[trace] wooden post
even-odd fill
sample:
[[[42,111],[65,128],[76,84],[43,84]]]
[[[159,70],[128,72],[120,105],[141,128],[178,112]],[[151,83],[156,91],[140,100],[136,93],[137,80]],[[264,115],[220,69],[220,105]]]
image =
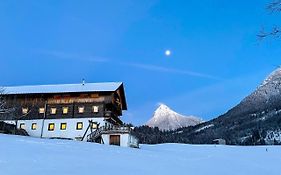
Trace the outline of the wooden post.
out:
[[[44,115],[42,123],[41,132],[40,138],[44,137],[43,136],[44,125],[47,111],[47,101],[46,99],[45,104],[44,109],[45,107]]]
[[[82,141],[83,141],[88,131],[91,126],[91,120],[89,120],[89,125],[86,130],[81,140]]]

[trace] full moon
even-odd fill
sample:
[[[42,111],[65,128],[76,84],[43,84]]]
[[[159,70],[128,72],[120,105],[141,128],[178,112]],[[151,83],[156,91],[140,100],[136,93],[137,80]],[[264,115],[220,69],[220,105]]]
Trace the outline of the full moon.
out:
[[[171,51],[170,50],[166,50],[165,53],[166,56],[170,56],[171,55]]]

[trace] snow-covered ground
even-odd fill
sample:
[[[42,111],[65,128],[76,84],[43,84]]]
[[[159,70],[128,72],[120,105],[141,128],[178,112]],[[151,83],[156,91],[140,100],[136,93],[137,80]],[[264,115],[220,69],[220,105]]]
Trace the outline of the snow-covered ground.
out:
[[[153,175],[175,175],[173,174],[205,175],[281,175],[281,146],[263,146],[251,147],[229,146],[199,145],[168,144],[156,145],[141,145],[141,149],[124,148],[115,146],[110,146],[74,141],[40,139],[28,137],[6,135],[0,134],[0,175],[17,175],[21,174],[32,175],[90,175],[88,174],[96,175],[100,174],[105,175],[109,174],[116,175]]]

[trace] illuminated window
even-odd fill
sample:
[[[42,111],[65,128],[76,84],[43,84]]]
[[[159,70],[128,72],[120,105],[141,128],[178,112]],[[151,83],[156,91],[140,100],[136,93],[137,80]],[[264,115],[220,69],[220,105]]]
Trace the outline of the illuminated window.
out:
[[[60,128],[62,130],[66,130],[67,124],[65,123],[61,123]]]
[[[83,122],[77,122],[76,129],[78,130],[82,130],[83,128]]]
[[[97,129],[97,123],[92,123],[92,129]]]
[[[20,129],[25,129],[25,123],[20,123]]]
[[[58,109],[55,108],[51,108],[50,113],[52,114],[56,114],[56,110]]]
[[[40,114],[44,114],[45,112],[45,108],[39,108],[39,112]]]
[[[22,112],[23,114],[27,114],[28,112],[28,108],[22,108]]]
[[[99,96],[99,94],[91,94],[90,96],[93,98],[98,98]]]
[[[67,114],[68,112],[68,107],[63,107],[63,114]]]
[[[53,123],[49,123],[48,127],[48,131],[54,131],[55,127],[55,124]]]
[[[97,106],[93,106],[92,109],[93,113],[98,113],[99,111],[99,107]]]
[[[36,130],[37,128],[37,123],[32,123],[31,128],[32,130]]]
[[[78,113],[84,113],[84,106],[80,106],[79,108],[78,106]]]

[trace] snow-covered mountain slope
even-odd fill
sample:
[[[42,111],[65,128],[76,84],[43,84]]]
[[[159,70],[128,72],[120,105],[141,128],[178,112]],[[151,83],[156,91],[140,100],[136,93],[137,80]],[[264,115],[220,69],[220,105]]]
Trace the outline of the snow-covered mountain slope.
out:
[[[281,146],[255,147],[224,146],[206,145],[193,145],[173,144],[151,145],[141,145],[141,149],[126,148],[74,141],[62,140],[52,140],[0,134],[0,175],[17,175],[21,174],[28,175],[87,175],[91,174],[108,175],[122,175],[126,174],[131,175],[163,175],[180,174],[203,175],[247,175],[251,174],[258,175],[280,175]]]
[[[153,116],[146,124],[147,125],[151,127],[157,127],[162,130],[174,130],[182,127],[193,126],[203,122],[203,120],[197,117],[193,116],[184,116],[180,114],[177,113],[164,104],[160,104],[159,106],[154,113]]]
[[[262,113],[266,113],[272,111],[276,112],[277,111],[281,108],[281,68],[278,68],[271,73],[261,84],[255,91],[241,101],[241,103],[236,106],[228,112],[228,114],[233,115],[241,114],[241,113],[245,114],[250,113],[254,116],[259,114]]]
[[[209,143],[214,139],[218,138],[222,138],[226,139],[228,144],[264,144],[281,143],[281,137],[277,136],[281,128],[281,68],[278,68],[271,73],[261,84],[261,85],[248,96],[245,98],[237,105],[221,116],[203,124],[200,127],[204,128],[205,126],[212,125],[213,127],[203,129],[198,132],[199,126],[194,128],[194,132],[187,131],[192,134],[188,137],[192,138],[193,143],[202,143],[202,141]]]
[[[277,100],[277,103],[281,98],[281,68],[277,68],[279,69],[274,70],[262,83],[255,91],[243,100],[240,104],[240,106],[244,105],[245,108],[245,106],[249,106],[253,107],[249,110],[255,110],[266,109],[269,107],[275,106]]]
[[[273,82],[277,83],[280,82],[281,76],[281,67],[278,68],[271,73],[263,82],[261,85],[261,87],[265,86],[271,83],[275,83]]]

